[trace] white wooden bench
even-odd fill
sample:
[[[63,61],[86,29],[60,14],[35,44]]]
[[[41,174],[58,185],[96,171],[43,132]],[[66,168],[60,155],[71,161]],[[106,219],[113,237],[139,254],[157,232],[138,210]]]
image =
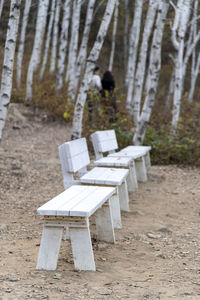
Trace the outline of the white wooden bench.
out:
[[[94,212],[95,214],[97,238],[104,241],[114,243],[115,241],[110,203],[116,191],[116,189],[112,187],[107,187],[76,185],[69,188],[39,208],[38,208],[37,213],[43,216],[44,222],[43,231],[40,246],[36,269],[55,270],[57,266],[57,262],[60,248],[63,230],[67,226],[69,229],[75,268],[79,270],[88,270],[95,271],[95,265],[90,233],[89,222],[89,218]]]
[[[94,165],[96,166],[105,167],[109,167],[122,168],[129,169],[129,174],[127,178],[127,182],[128,190],[129,192],[133,192],[138,188],[138,184],[137,179],[135,168],[135,163],[132,157],[127,157],[123,156],[119,157],[114,157],[106,156],[108,157],[103,157],[98,160],[94,161]]]
[[[151,163],[150,162],[150,156],[149,152],[152,147],[146,146],[129,146],[118,152],[114,152],[118,149],[118,144],[114,130],[106,130],[104,131],[97,131],[91,135],[91,138],[95,153],[96,158],[95,165],[98,165],[99,159],[101,159],[105,153],[109,153],[108,157],[128,157],[132,159],[135,163],[135,171],[133,166],[132,171],[137,173],[137,180],[143,182],[147,182],[147,169],[149,172]],[[113,158],[113,163],[110,159],[110,167],[114,166],[115,161]]]
[[[112,197],[111,205],[112,211],[114,228],[121,228],[121,216],[120,209],[125,211],[129,211],[129,199],[127,187],[127,183],[126,179],[129,173],[129,170],[120,168],[106,168],[96,167],[89,171],[88,172],[87,167],[90,163],[89,155],[86,140],[85,138],[79,139],[67,142],[59,146],[59,153],[61,164],[63,177],[63,181],[65,189],[75,184],[83,184],[107,186],[111,186],[116,187],[117,193],[115,197]],[[77,179],[75,178],[77,175]]]

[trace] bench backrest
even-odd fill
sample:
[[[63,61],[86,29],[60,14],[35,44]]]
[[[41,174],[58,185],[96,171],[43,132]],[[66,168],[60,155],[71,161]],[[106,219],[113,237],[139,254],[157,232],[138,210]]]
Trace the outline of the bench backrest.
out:
[[[118,145],[115,132],[114,130],[106,130],[102,131],[98,131],[94,132],[91,136],[92,143],[94,148],[96,159],[99,159],[103,157],[103,153],[108,152],[108,153],[112,153],[116,150],[118,149]]]
[[[78,172],[82,170],[86,173],[86,168],[89,163],[90,165],[90,160],[86,140],[85,138],[81,138],[79,139],[67,142],[59,146],[59,154],[60,158],[63,177],[64,184],[65,188],[66,188],[73,184],[74,176],[73,178],[73,173]]]

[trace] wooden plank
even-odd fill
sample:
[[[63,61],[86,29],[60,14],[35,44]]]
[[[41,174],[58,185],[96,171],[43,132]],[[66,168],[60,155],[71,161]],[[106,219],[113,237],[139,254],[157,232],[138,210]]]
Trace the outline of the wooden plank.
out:
[[[73,141],[67,142],[59,146],[59,151],[62,167],[66,172],[77,172],[78,170],[83,168],[87,166],[90,162],[86,140],[85,138],[81,138]]]
[[[100,206],[115,192],[115,188],[109,187],[88,186],[82,185],[84,186],[73,186],[46,203],[37,210],[38,214],[42,215],[69,216],[73,215],[74,216],[88,216]],[[86,203],[91,201],[90,206],[81,203]],[[79,204],[84,209],[79,211]],[[99,199],[104,202],[98,203]],[[94,198],[98,199],[94,202]]]
[[[38,257],[36,269],[39,270],[41,269],[46,270],[56,270],[58,257],[60,248],[62,235],[63,231],[63,227],[52,227],[44,226],[43,229],[40,245]]]
[[[65,145],[66,156],[68,157],[75,156],[82,152],[88,151],[86,140],[85,138],[82,138],[74,140],[64,143],[63,145]]]
[[[128,174],[129,171],[127,169],[115,168],[100,168],[96,167],[90,171],[86,174],[80,178],[80,182],[94,184],[117,185],[120,185],[124,179]]]
[[[131,163],[132,159],[131,157],[116,157],[106,156],[108,157],[104,157],[98,160],[94,161],[94,165],[97,166],[104,166],[119,167],[123,167],[128,168]]]
[[[109,187],[95,187],[94,191],[88,195],[89,196],[83,200],[85,201],[81,201],[75,205],[74,206],[70,211],[70,216],[75,216],[80,215],[78,216],[89,217],[108,200],[115,192],[115,188]]]
[[[125,150],[131,150],[131,149],[135,151],[138,150],[142,150],[147,151],[147,152],[151,150],[153,148],[150,146],[138,146],[130,145],[122,149]]]
[[[110,154],[109,153],[108,157],[112,156],[110,157],[129,157],[133,159],[135,159],[143,157],[145,154],[145,152],[141,151],[140,152],[130,153],[126,151],[121,150],[121,151]]]
[[[94,133],[96,136],[96,140],[98,145],[97,146],[99,150],[99,152],[109,152],[109,151],[118,149],[117,139],[116,138],[115,131],[113,130],[107,130],[103,131],[97,131]]]
[[[95,186],[78,186],[74,185],[49,201],[42,206],[37,210],[38,214],[43,215],[62,215],[69,216],[70,209],[78,202],[79,202],[86,197],[95,190]]]

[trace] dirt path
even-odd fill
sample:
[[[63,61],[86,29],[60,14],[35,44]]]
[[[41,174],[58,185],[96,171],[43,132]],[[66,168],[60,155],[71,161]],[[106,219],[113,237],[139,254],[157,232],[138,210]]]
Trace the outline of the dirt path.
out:
[[[37,112],[33,113],[31,109],[16,104],[11,106],[5,130],[3,143],[0,149],[0,292],[0,300],[49,299],[53,300],[78,299],[131,299],[136,300],[155,299],[200,299],[200,232],[199,228],[200,216],[200,169],[186,168],[181,168],[174,166],[153,166],[147,183],[139,185],[138,191],[130,196],[131,204],[131,212],[122,214],[123,229],[116,231],[116,245],[96,242],[93,220],[91,228],[97,272],[74,272],[70,243],[63,240],[58,263],[57,271],[36,271],[35,269],[42,228],[42,220],[36,214],[36,209],[41,205],[63,190],[62,179],[57,147],[62,143],[70,138],[71,129],[65,125],[49,119],[43,114]]]

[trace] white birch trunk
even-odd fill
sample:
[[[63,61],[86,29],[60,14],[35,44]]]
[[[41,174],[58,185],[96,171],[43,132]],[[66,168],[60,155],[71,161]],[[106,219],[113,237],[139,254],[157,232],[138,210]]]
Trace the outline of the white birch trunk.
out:
[[[90,0],[88,4],[87,12],[84,30],[81,45],[79,51],[78,57],[76,63],[76,73],[74,81],[73,80],[74,85],[73,90],[72,99],[74,99],[81,76],[83,71],[85,67],[87,55],[87,51],[89,36],[91,28],[91,26],[93,18],[94,7],[96,0]]]
[[[118,20],[118,14],[119,0],[116,0],[115,10],[114,15],[113,30],[112,35],[112,45],[110,58],[108,70],[111,72],[112,72],[114,59],[115,49],[116,40],[116,36]]]
[[[3,63],[1,83],[0,98],[0,142],[2,138],[2,132],[5,125],[6,118],[11,96],[12,85],[13,75],[14,59],[18,29],[20,14],[20,10],[21,0],[12,0],[11,2],[10,9],[10,13],[9,17],[7,33],[5,46],[4,59]]]
[[[162,0],[160,2],[155,26],[151,48],[150,53],[150,57],[149,68],[147,78],[147,88],[146,95],[141,115],[137,124],[135,133],[133,139],[133,144],[138,145],[142,144],[146,131],[147,125],[150,119],[155,100],[155,95],[156,95],[159,77],[161,66],[161,49],[163,34],[164,25],[169,6],[168,0]]]
[[[188,62],[192,54],[200,39],[200,31],[199,31],[192,42],[188,43],[188,46],[185,52],[183,63],[183,82],[184,80],[188,64]]]
[[[72,28],[71,33],[69,50],[68,59],[68,63],[66,77],[66,81],[69,81],[69,87],[68,91],[70,95],[70,88],[71,90],[70,81],[73,80],[74,80],[75,65],[77,57],[78,43],[79,36],[80,16],[81,4],[82,0],[75,0],[74,2],[72,20]]]
[[[0,17],[1,19],[2,9],[3,11],[4,0],[0,0]]]
[[[127,108],[130,108],[130,104],[132,99],[133,94],[133,90],[135,74],[136,61],[138,48],[140,32],[141,24],[141,20],[143,4],[143,0],[136,0],[135,5],[133,21],[130,33],[129,44],[129,52],[128,63],[126,79],[127,93],[126,104]]]
[[[196,83],[199,72],[200,66],[200,54],[199,52],[197,59],[196,64],[195,62],[195,67],[193,68],[191,74],[192,72],[191,77],[191,84],[188,96],[188,102],[191,103],[193,99],[195,90]]]
[[[200,63],[200,54],[199,52],[197,56],[196,50],[198,49],[194,49],[192,55],[191,75],[190,84],[190,89],[188,95],[188,102],[191,103],[193,99],[195,90],[196,82],[199,73]],[[194,1],[193,18],[193,25],[192,23],[193,31],[193,38],[194,40],[197,34],[197,17],[198,7],[199,1],[197,0]]]
[[[55,10],[55,1],[57,0],[52,0],[51,7],[50,16],[48,26],[46,38],[44,54],[42,62],[42,66],[40,72],[40,80],[43,77],[47,62],[48,55],[50,43],[52,30],[53,26]]]
[[[38,66],[39,65],[41,52],[43,41],[45,30],[47,15],[49,0],[40,0],[39,2],[37,20],[34,42],[32,53],[29,65],[27,74],[26,91],[26,100],[25,98],[26,103],[31,101],[32,99],[32,93],[33,75]]]
[[[111,20],[115,5],[115,0],[109,0],[107,3],[106,9],[99,29],[96,40],[91,51],[87,60],[86,70],[84,76],[78,95],[78,96],[74,111],[72,140],[73,139],[79,138],[81,137],[82,129],[82,124],[83,112],[88,90],[90,80],[91,80],[94,67],[99,56],[109,25]]]
[[[21,75],[22,63],[24,51],[24,46],[26,31],[29,15],[31,4],[32,0],[26,0],[24,10],[23,18],[22,22],[21,33],[19,43],[17,59],[17,86],[19,89],[21,82]]]
[[[170,79],[169,89],[166,100],[165,104],[164,113],[165,113],[169,112],[171,107],[172,101],[174,90],[175,73],[175,67],[174,69]]]
[[[53,34],[52,43],[51,59],[50,62],[50,73],[53,73],[55,71],[56,65],[57,50],[58,36],[59,16],[60,17],[61,0],[57,0],[56,2],[56,6],[54,22]]]
[[[139,119],[140,111],[140,106],[142,95],[143,85],[145,77],[146,63],[148,51],[148,47],[149,41],[152,31],[153,26],[155,19],[156,12],[159,1],[157,0],[150,0],[149,2],[149,6],[145,23],[142,42],[140,49],[139,59],[138,61],[136,73],[135,78],[134,92],[133,97],[131,102],[131,106],[134,107],[133,111],[134,117],[134,121],[136,127]]]
[[[128,8],[129,0],[125,0],[124,5],[124,13],[125,17],[124,28],[123,40],[124,54],[124,70],[126,74],[127,72],[127,68],[128,52],[128,33],[129,17],[129,12]],[[125,80],[125,84],[127,88],[126,82],[127,83],[126,79]]]
[[[75,17],[74,27],[72,45],[70,58],[68,61],[68,78],[69,82],[68,87],[68,98],[69,96],[70,101],[74,100],[75,94],[74,88],[74,84],[76,68],[77,53],[78,49],[79,32],[80,20],[81,0],[77,0],[76,10]]]
[[[64,75],[65,63],[67,48],[68,40],[69,24],[70,20],[71,4],[70,6],[71,0],[65,0],[63,11],[62,28],[61,27],[60,43],[59,48],[58,61],[57,80],[57,84],[56,88],[57,90],[63,87],[63,79]]]
[[[184,41],[190,14],[190,7],[191,1],[189,0],[179,0],[177,6],[176,10],[176,14],[174,23],[175,25],[173,29],[172,30],[172,39],[174,46],[177,51],[177,54],[175,64],[175,80],[174,87],[173,104],[172,121],[172,125],[173,131],[176,130],[178,123],[180,112],[181,101],[183,81],[183,69],[184,47]]]

